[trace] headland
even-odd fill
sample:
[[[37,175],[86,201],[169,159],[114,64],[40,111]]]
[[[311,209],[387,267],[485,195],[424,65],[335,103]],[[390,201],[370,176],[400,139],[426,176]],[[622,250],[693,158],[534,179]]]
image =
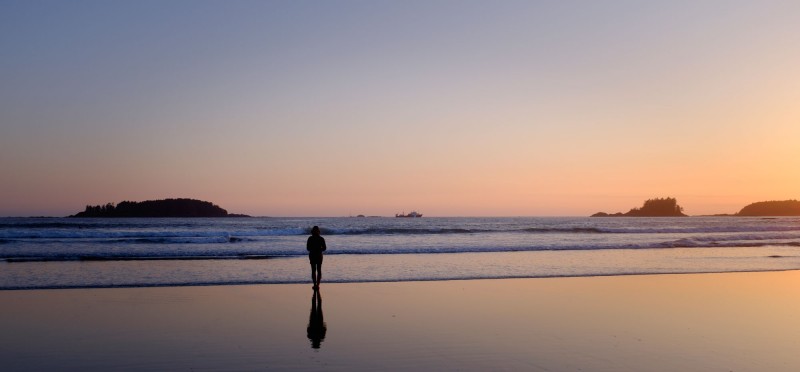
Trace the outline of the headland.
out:
[[[592,215],[591,217],[684,217],[687,215],[683,213],[683,207],[679,206],[675,198],[668,197],[666,198],[656,198],[646,200],[641,208],[633,208],[626,213],[619,212],[612,214],[601,212]]]
[[[123,201],[117,204],[109,203],[105,205],[86,206],[85,210],[69,217],[177,217],[181,218],[192,217],[250,217],[242,214],[230,214],[224,209],[210,202],[193,199],[183,198],[177,198],[175,199],[151,200],[139,202],[129,201]]]

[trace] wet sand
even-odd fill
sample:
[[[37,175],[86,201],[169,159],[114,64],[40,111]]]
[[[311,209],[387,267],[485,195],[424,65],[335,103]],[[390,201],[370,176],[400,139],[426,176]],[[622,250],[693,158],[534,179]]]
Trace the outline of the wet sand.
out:
[[[269,285],[0,291],[0,358],[4,371],[33,370],[499,370],[570,371],[791,371],[800,370],[800,271],[783,272],[486,280],[423,282],[323,284],[319,303],[314,306],[311,285]],[[312,347],[316,338],[320,348]]]

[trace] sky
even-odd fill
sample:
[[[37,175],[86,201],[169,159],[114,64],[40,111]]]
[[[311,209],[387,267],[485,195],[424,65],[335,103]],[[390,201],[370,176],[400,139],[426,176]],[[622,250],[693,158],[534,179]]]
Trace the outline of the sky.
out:
[[[689,215],[733,213],[752,201],[800,199],[800,2],[794,1],[326,1],[1,1],[0,15],[0,216],[63,216],[81,211],[87,204],[183,197],[212,201],[231,212],[263,216],[305,216],[388,215],[415,210],[428,216],[583,216],[599,211],[624,212],[652,197],[675,197]]]

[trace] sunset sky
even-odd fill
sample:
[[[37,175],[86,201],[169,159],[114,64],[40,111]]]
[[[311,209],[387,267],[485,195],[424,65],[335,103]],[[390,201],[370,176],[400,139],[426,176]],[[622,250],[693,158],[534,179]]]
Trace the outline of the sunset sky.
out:
[[[752,201],[800,199],[800,1],[52,1],[3,1],[0,11],[0,216],[66,215],[81,211],[86,204],[182,197],[212,201],[231,212],[275,216],[389,215],[414,209],[428,216],[519,216],[588,215],[597,211],[624,212],[651,197],[675,196],[688,214],[733,213]]]

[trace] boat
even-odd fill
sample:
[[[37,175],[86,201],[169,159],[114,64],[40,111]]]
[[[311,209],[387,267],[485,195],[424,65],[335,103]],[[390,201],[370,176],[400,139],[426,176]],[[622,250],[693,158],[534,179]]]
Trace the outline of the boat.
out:
[[[415,211],[413,211],[411,212],[407,214],[406,215],[404,211],[402,214],[395,214],[395,217],[402,218],[411,218],[420,217],[424,216],[422,214]]]

